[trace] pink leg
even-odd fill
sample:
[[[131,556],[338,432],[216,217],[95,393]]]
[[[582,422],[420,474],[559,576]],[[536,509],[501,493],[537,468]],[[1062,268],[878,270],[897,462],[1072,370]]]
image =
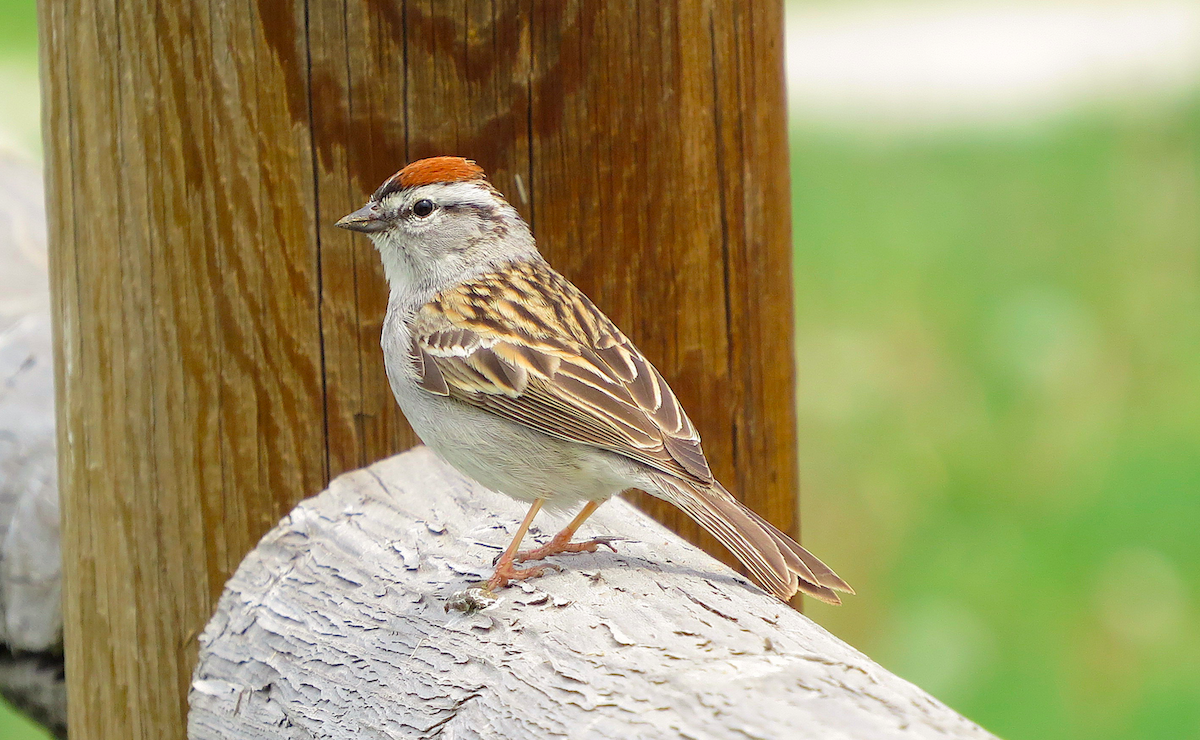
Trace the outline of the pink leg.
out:
[[[519,569],[514,567],[514,559],[518,554],[518,549],[524,536],[544,502],[544,499],[537,499],[532,504],[509,546],[497,561],[495,573],[485,586],[486,591],[493,592],[497,589],[507,586],[511,581],[528,579],[540,576],[547,570],[548,566]]]

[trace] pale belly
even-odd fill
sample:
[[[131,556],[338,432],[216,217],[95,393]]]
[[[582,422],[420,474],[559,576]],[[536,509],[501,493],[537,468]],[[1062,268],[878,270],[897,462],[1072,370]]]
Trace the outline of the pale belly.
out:
[[[555,439],[495,416],[429,393],[416,387],[395,389],[394,393],[408,421],[423,442],[454,468],[486,487],[523,501],[545,499],[549,508],[567,508],[589,501],[604,500],[632,486],[633,463],[617,455],[588,446]]]

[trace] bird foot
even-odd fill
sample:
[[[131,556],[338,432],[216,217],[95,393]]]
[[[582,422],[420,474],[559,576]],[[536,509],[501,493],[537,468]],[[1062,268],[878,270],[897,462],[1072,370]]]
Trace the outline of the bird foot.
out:
[[[548,570],[562,571],[559,566],[551,564],[526,568],[515,568],[512,561],[505,562],[503,560],[498,564],[494,574],[484,587],[486,593],[491,594],[515,581],[531,579],[541,576]]]
[[[513,560],[517,562],[540,560],[553,555],[570,553],[595,552],[602,546],[607,547],[615,553],[616,549],[612,543],[623,538],[612,536],[605,536],[597,537],[587,541],[573,543],[566,539],[560,539],[557,535],[547,544],[532,550],[518,552]]]

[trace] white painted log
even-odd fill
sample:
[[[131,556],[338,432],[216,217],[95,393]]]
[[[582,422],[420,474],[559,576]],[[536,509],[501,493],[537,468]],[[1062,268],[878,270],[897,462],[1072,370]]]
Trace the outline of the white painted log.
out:
[[[618,552],[559,556],[563,571],[504,590],[497,601],[474,613],[446,609],[472,584],[485,579],[524,512],[521,505],[463,479],[423,447],[336,479],[327,491],[301,504],[262,540],[231,579],[205,632],[190,694],[190,740],[261,738],[869,738],[989,738],[989,734],[916,687],[882,669],[862,654],[618,499],[602,507],[581,533],[619,536]],[[564,521],[540,521],[542,541]]]
[[[55,439],[54,389],[45,218],[41,175],[35,166],[0,153],[0,695],[60,737],[66,737],[66,693],[63,679],[60,534]]]
[[[33,167],[0,156],[0,617],[0,641],[22,650],[43,650],[61,642],[61,569],[55,435],[54,387],[45,221],[40,174]]]

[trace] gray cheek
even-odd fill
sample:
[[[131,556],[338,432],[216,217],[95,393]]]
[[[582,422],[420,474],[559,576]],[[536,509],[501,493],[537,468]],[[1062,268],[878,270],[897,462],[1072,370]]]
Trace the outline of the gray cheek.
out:
[[[479,243],[481,236],[477,229],[470,228],[470,224],[455,223],[455,224],[446,223],[439,231],[439,237],[430,241],[431,252],[433,257],[452,258],[465,254]]]

